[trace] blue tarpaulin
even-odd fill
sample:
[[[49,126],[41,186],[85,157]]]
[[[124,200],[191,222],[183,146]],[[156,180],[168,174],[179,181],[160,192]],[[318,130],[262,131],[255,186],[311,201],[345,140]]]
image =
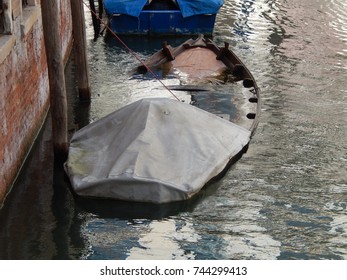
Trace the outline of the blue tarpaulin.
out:
[[[200,14],[216,14],[221,6],[223,5],[223,0],[176,0],[182,13],[183,17],[187,17]],[[104,4],[107,14],[123,14],[130,15],[135,17],[139,16],[144,6],[148,4],[148,0],[104,0]]]
[[[200,14],[217,14],[218,11],[223,4],[223,0],[177,0],[178,3],[182,13],[183,17],[187,17]]]
[[[147,2],[147,0],[104,0],[104,6],[107,14],[124,14],[134,16],[134,17],[138,17],[143,8]]]

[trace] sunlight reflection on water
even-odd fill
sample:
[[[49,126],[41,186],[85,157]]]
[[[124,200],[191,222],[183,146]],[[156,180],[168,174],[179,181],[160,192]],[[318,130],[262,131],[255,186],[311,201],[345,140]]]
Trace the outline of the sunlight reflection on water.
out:
[[[225,2],[217,18],[214,41],[220,44],[224,41],[229,41],[253,74],[262,90],[263,110],[261,122],[247,154],[232,168],[224,179],[205,191],[203,197],[191,212],[184,212],[163,220],[148,220],[145,228],[136,228],[137,243],[130,246],[125,258],[178,258],[215,259],[338,258],[346,258],[346,243],[344,239],[346,232],[346,166],[341,154],[346,154],[346,93],[345,89],[346,49],[346,10],[344,1],[291,1],[290,5],[283,1],[254,1],[230,0]],[[117,106],[149,94],[154,94],[155,82],[133,84],[133,80],[116,80],[104,87],[98,88],[98,92],[108,91],[123,98],[116,98]],[[116,77],[124,77],[124,68],[115,68]],[[102,93],[104,101],[112,96],[108,93]],[[107,113],[97,108],[94,114]],[[109,56],[110,48],[106,48],[104,55]],[[100,52],[97,46],[91,46],[95,52]],[[127,225],[127,230],[133,231],[132,225]],[[132,87],[132,95],[126,92]],[[321,119],[326,113],[330,117]],[[340,205],[337,212],[334,205]],[[165,244],[166,251],[159,244]],[[118,58],[124,55],[117,52]],[[327,245],[326,236],[330,239]],[[130,66],[124,66],[130,71]]]

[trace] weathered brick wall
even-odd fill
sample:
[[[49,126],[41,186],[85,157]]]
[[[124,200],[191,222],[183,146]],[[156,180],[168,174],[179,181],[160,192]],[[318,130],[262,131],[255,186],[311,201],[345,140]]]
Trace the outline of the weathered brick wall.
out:
[[[45,54],[42,27],[41,15],[40,13],[30,30],[24,35],[20,25],[24,23],[20,5],[20,0],[12,0],[12,4],[14,20],[13,25],[13,35],[16,41],[11,51],[6,57],[0,65],[0,206],[11,186],[43,122],[49,107],[49,92],[48,73]],[[65,59],[67,59],[70,51],[72,40],[72,27],[70,7],[70,0],[60,0],[61,27],[62,47]]]

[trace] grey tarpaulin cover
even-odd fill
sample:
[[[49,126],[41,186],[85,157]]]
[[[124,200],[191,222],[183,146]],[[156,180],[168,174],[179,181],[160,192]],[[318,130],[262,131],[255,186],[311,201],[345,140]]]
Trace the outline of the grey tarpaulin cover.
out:
[[[222,172],[230,160],[240,152],[250,139],[250,132],[245,129],[219,117],[195,107],[178,101],[165,98],[147,98],[132,103],[89,125],[76,132],[71,140],[68,157],[65,168],[75,192],[82,196],[119,199],[123,200],[158,203],[163,203],[188,199],[198,192],[209,180]]]

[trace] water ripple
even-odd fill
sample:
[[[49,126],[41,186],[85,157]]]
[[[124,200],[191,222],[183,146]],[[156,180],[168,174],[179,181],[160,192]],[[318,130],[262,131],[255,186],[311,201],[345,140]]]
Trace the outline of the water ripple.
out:
[[[262,110],[261,121],[247,153],[227,174],[223,180],[204,190],[202,199],[194,209],[159,221],[145,220],[141,225],[106,219],[103,224],[92,222],[86,227],[92,232],[86,235],[91,244],[91,258],[104,257],[123,258],[242,259],[336,259],[347,258],[346,239],[346,163],[347,159],[346,132],[347,107],[346,74],[347,3],[343,0],[290,0],[226,0],[217,18],[214,37],[215,43],[230,42],[236,52],[251,71],[262,91]],[[150,81],[141,82],[125,78],[124,72],[131,69],[132,58],[111,43],[103,40],[91,48],[92,59],[102,65],[93,65],[94,85],[99,85],[91,106],[91,118],[95,119],[149,92],[155,93],[157,85]],[[147,50],[138,51],[144,57],[154,48],[152,44]],[[169,249],[163,251],[157,240],[161,240]],[[144,40],[142,45],[155,43]],[[142,44],[133,43],[134,48]]]
[[[332,30],[333,34],[335,35],[338,40],[334,44],[339,48],[335,51],[339,56],[340,59],[338,65],[340,67],[347,69],[347,65],[346,61],[347,59],[347,5],[346,1],[340,0],[335,0],[330,2],[330,3],[327,7],[327,13],[330,19],[329,25]]]

